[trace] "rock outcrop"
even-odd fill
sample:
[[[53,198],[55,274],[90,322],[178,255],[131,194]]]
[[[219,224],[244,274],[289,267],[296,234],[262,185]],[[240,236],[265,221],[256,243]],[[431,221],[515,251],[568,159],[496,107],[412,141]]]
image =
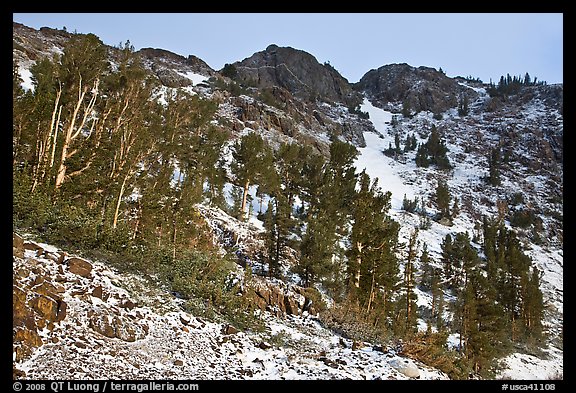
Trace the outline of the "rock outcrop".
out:
[[[315,57],[304,51],[288,47],[282,47],[272,44],[263,51],[258,52],[240,62],[234,63],[240,80],[248,84],[254,84],[260,88],[278,86],[284,88],[299,98],[306,100],[314,100],[318,98],[338,102],[349,103],[355,100],[358,101],[357,93],[353,91],[347,80],[328,64],[321,65]]]
[[[71,273],[87,278],[91,277],[92,265],[87,261],[83,259],[75,257],[72,257],[65,262],[68,264],[68,269]]]
[[[271,312],[278,317],[283,317],[287,315],[301,315],[305,311],[313,315],[317,313],[312,300],[305,296],[306,293],[304,288],[291,284],[287,284],[279,280],[273,281],[268,281],[258,278],[254,278],[247,289],[249,295],[258,309]]]
[[[43,245],[25,239],[17,233],[13,233],[13,348],[15,361],[20,362],[29,358],[37,348],[49,343],[57,342],[58,338],[50,334],[63,323],[86,324],[85,328],[90,328],[95,332],[108,338],[131,342],[144,338],[148,332],[147,323],[137,316],[136,303],[122,294],[111,294],[108,290],[104,290],[102,278],[95,274],[93,263],[76,256],[68,257],[64,251],[45,249]],[[92,308],[94,299],[98,299],[98,307]],[[75,347],[82,348],[85,343],[79,342]],[[19,375],[19,369],[14,372]],[[71,310],[70,304],[75,305]]]
[[[13,348],[16,361],[22,360],[30,356],[36,348],[44,344],[39,332],[45,328],[52,330],[57,323],[65,319],[67,310],[67,303],[62,299],[61,295],[64,289],[60,284],[51,282],[53,276],[43,268],[39,261],[31,257],[28,265],[15,265],[13,276]],[[21,260],[25,255],[25,251],[42,254],[46,251],[39,245],[33,242],[26,241],[19,235],[13,232],[13,255],[14,261]]]
[[[460,95],[465,94],[471,103],[478,95],[474,90],[462,86],[454,79],[433,68],[422,66],[418,68],[405,64],[392,64],[368,71],[354,87],[358,90],[364,92],[371,100],[374,105],[382,107],[389,103],[405,103],[411,112],[430,111],[434,113],[440,113],[457,106]]]
[[[89,327],[96,332],[109,338],[116,338],[128,342],[133,342],[143,338],[147,335],[146,327],[133,321],[128,318],[112,314],[102,313],[89,313]]]

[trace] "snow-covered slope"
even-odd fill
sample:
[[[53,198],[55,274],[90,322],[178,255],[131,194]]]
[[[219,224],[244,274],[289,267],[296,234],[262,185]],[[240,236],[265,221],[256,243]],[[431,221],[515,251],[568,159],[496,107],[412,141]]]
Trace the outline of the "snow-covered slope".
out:
[[[391,214],[401,225],[400,235],[401,241],[407,242],[412,230],[420,225],[418,216],[401,210],[404,194],[408,199],[425,198],[429,213],[435,213],[434,192],[438,179],[444,180],[449,186],[452,198],[457,198],[462,206],[462,201],[470,201],[469,208],[463,207],[451,226],[446,226],[432,221],[429,229],[419,229],[419,244],[427,244],[430,255],[438,266],[441,258],[441,245],[445,235],[461,232],[475,233],[475,226],[482,214],[492,217],[498,215],[498,200],[517,192],[528,193],[535,188],[546,195],[544,188],[551,183],[546,176],[524,177],[530,181],[526,182],[516,176],[517,172],[502,172],[503,186],[490,193],[483,178],[487,175],[485,152],[489,147],[477,144],[474,151],[467,151],[473,134],[480,126],[484,133],[482,137],[484,143],[498,136],[491,129],[493,123],[484,120],[482,115],[473,115],[465,122],[453,111],[446,111],[443,120],[435,120],[430,112],[422,112],[410,119],[402,119],[398,128],[391,127],[393,113],[375,107],[366,98],[360,109],[369,113],[370,118],[379,134],[364,132],[366,147],[358,149],[360,153],[356,161],[357,171],[364,169],[373,178],[378,178],[380,187],[392,193]],[[550,245],[541,246],[525,240],[526,252],[532,259],[536,267],[543,272],[542,289],[547,307],[544,324],[548,338],[547,348],[541,356],[516,353],[501,360],[502,368],[497,375],[502,378],[523,379],[548,379],[563,374],[563,350],[557,346],[557,338],[562,336],[563,327],[563,249],[556,246],[556,239],[549,237]],[[395,159],[384,155],[383,151],[394,145],[395,132],[398,132],[403,142],[409,133],[414,133],[419,144],[424,142],[432,124],[444,130],[449,151],[448,156],[455,169],[446,173],[432,168],[420,168],[415,165],[415,151],[404,153]],[[542,122],[544,117],[551,115],[542,110],[540,102],[536,101],[524,107],[524,117],[536,122]],[[431,309],[431,296],[417,289],[419,307]],[[479,97],[473,105],[478,107],[489,99],[484,89],[476,88]],[[545,199],[537,194],[531,194],[535,205],[543,204]],[[522,154],[527,155],[533,154],[534,148],[526,148]],[[419,323],[420,330],[426,330],[426,323],[422,319]],[[525,172],[523,168],[517,167],[518,172]],[[507,228],[511,228],[510,222],[506,221]]]

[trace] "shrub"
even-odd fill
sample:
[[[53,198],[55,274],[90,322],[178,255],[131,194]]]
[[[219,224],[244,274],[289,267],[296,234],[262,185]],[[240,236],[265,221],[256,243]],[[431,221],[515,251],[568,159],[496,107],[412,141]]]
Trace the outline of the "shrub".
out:
[[[536,223],[537,218],[532,210],[528,209],[523,209],[514,211],[510,219],[511,226],[515,227],[519,227],[525,229]]]

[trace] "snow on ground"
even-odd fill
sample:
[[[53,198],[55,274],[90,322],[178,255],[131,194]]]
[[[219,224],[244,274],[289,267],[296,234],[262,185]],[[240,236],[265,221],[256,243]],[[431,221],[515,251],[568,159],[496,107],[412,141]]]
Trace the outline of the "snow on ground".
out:
[[[458,350],[460,346],[460,337],[459,333],[453,333],[449,335],[446,341],[447,343],[448,348]]]
[[[516,353],[509,356],[502,360],[502,365],[504,368],[497,376],[498,379],[526,380],[540,380],[563,379],[563,351],[553,347],[546,351],[549,359],[542,359],[533,355]]]
[[[487,96],[487,92],[485,88],[483,87],[477,87],[471,86],[463,82],[458,82],[458,84],[464,87],[469,88],[475,91],[482,97],[483,97]]]
[[[392,113],[375,107],[365,98],[360,108],[363,112],[368,112],[373,123],[376,129],[381,135],[368,132],[363,133],[366,143],[366,148],[359,148],[359,154],[355,162],[358,173],[364,169],[372,180],[378,178],[378,183],[384,192],[389,191],[392,193],[391,205],[394,210],[401,210],[404,194],[409,198],[413,198],[416,194],[412,187],[406,185],[398,173],[400,165],[394,159],[384,155],[383,151],[389,147],[389,143],[394,143],[394,137],[388,134],[389,124],[392,118]]]
[[[189,71],[185,73],[179,72],[177,73],[191,80],[194,86],[195,86],[201,83],[208,81],[209,77]]]
[[[18,70],[19,74],[22,79],[22,81],[21,85],[24,90],[29,91],[34,91],[34,85],[32,79],[32,74],[30,70],[26,68],[19,67]]]

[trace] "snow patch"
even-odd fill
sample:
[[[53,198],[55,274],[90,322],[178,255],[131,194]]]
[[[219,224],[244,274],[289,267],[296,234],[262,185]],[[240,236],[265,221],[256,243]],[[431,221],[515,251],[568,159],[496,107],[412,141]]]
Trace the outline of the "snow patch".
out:
[[[189,71],[185,73],[179,72],[178,73],[178,74],[187,78],[191,80],[193,84],[193,86],[195,86],[201,83],[207,82],[209,78],[208,76],[202,75]]]
[[[32,78],[32,74],[30,70],[25,68],[18,68],[18,70],[19,74],[22,79],[22,81],[21,85],[24,90],[33,92],[35,87]]]

